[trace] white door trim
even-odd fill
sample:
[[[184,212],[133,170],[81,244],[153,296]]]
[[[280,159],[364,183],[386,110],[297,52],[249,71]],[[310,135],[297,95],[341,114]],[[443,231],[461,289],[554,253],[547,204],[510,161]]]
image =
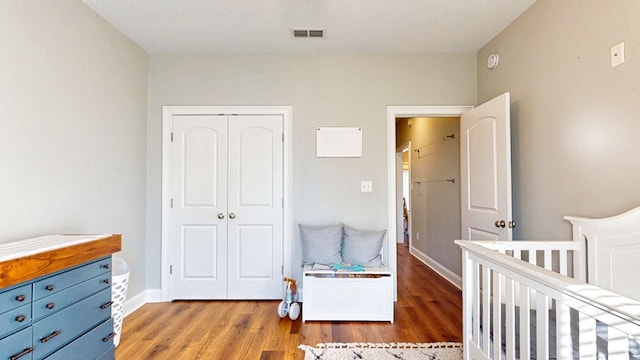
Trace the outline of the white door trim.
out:
[[[171,183],[171,146],[169,140],[171,136],[171,120],[174,115],[211,115],[224,114],[229,115],[233,114],[252,115],[283,115],[283,137],[284,144],[283,153],[283,196],[284,200],[283,209],[283,246],[284,252],[283,256],[284,276],[291,276],[291,216],[292,210],[291,196],[292,116],[292,106],[163,106],[162,125],[162,187],[161,208],[162,212],[161,247],[161,295],[162,301],[170,301],[170,235],[171,213],[170,209]]]
[[[387,106],[387,148],[388,170],[388,220],[389,228],[387,233],[391,236],[396,236],[397,231],[396,208],[396,169],[395,165],[396,153],[396,142],[395,119],[398,117],[417,117],[421,116],[440,117],[459,117],[465,112],[473,108],[475,106]],[[393,275],[394,293],[394,301],[397,301],[397,256],[396,247],[397,239],[389,239],[389,245],[394,244],[389,249],[389,265]]]

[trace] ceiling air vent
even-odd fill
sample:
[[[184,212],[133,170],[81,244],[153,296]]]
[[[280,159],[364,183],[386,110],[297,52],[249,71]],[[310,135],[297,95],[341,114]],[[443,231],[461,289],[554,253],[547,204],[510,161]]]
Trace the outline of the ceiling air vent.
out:
[[[291,29],[291,33],[293,38],[324,38],[325,36],[325,30],[323,29]]]

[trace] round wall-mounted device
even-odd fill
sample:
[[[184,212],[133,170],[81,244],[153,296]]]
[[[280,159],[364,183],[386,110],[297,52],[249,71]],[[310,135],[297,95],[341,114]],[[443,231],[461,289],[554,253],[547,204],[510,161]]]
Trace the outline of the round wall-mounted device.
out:
[[[499,63],[499,55],[497,54],[492,54],[488,56],[487,61],[487,68],[490,69],[496,69]]]

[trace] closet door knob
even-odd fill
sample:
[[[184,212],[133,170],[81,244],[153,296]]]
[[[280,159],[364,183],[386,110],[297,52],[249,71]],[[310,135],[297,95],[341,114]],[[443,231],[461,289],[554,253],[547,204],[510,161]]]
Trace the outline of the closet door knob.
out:
[[[506,224],[505,220],[499,220],[495,222],[495,226],[501,228],[505,228]]]
[[[229,216],[230,219],[235,219],[236,216],[235,213],[230,213]]]
[[[220,219],[224,219],[225,215],[222,213],[218,213],[217,218]]]

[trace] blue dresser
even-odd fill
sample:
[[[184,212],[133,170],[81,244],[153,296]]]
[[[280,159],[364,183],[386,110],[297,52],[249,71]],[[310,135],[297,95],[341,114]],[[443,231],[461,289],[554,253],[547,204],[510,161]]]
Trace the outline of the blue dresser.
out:
[[[47,273],[32,279],[8,286],[0,287],[0,359],[19,360],[86,360],[97,359],[102,360],[115,359],[113,339],[115,335],[111,315],[111,254],[108,255],[48,273],[54,267],[50,267],[51,257],[47,257],[46,265],[42,265],[38,271]],[[26,270],[37,273],[32,266],[38,267],[34,259],[42,259],[36,255],[31,257],[31,263],[22,259],[0,262],[0,280],[16,272],[15,266],[24,266]]]

